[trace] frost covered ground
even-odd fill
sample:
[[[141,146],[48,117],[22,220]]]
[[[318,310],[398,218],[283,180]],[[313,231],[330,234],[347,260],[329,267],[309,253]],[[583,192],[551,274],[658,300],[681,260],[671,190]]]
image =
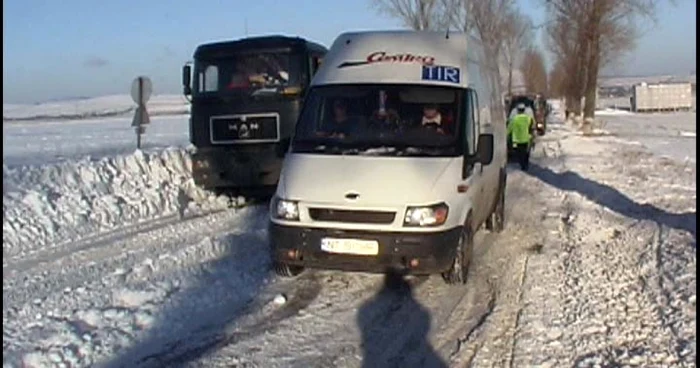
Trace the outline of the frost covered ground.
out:
[[[636,144],[641,146],[660,156],[672,158],[678,161],[696,161],[696,112],[643,113],[633,113],[618,110],[614,111],[608,110],[597,112],[597,118],[602,121],[604,125],[603,129],[624,140],[623,143]]]
[[[3,247],[3,362],[5,367],[83,366],[332,367],[387,366],[636,366],[694,366],[696,357],[695,309],[696,297],[696,167],[694,153],[691,160],[662,156],[625,133],[626,122],[608,123],[606,135],[584,137],[570,126],[555,120],[537,145],[531,170],[525,174],[514,167],[509,171],[507,199],[507,228],[502,234],[479,233],[468,286],[447,288],[439,277],[384,281],[384,276],[312,270],[295,279],[281,279],[269,273],[265,205],[224,210],[218,201],[192,187],[186,150],[180,149],[26,167],[21,171],[4,170],[3,214]],[[177,215],[183,206],[188,209],[183,219]]]

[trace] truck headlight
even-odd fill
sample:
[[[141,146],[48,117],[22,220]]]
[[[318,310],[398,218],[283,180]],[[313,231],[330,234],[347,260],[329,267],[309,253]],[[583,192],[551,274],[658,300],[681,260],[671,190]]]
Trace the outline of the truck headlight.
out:
[[[298,202],[282,199],[278,197],[275,197],[271,204],[271,213],[274,218],[279,219],[291,221],[295,221],[299,220]]]
[[[194,164],[195,168],[207,169],[210,167],[209,163],[206,159],[202,158],[203,159],[198,159],[194,161]]]
[[[404,226],[415,226],[424,227],[439,226],[445,223],[450,208],[443,202],[430,206],[408,207],[404,219]]]

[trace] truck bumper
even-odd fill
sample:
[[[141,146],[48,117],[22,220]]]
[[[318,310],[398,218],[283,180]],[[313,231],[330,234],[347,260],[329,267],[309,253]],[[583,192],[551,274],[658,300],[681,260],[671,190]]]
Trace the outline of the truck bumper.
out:
[[[278,157],[273,149],[272,152],[262,151],[256,154],[228,149],[198,149],[192,156],[192,171],[195,184],[206,189],[229,188],[249,189],[265,187],[275,187],[279,179],[283,159]]]
[[[376,232],[349,230],[313,228],[280,225],[270,222],[269,227],[269,236],[273,260],[281,263],[312,268],[375,273],[385,272],[388,268],[402,270],[411,274],[432,274],[447,271],[452,265],[461,230],[461,226],[446,231],[431,233]],[[376,240],[379,244],[379,254],[370,256],[329,253],[321,249],[321,239],[325,237]]]

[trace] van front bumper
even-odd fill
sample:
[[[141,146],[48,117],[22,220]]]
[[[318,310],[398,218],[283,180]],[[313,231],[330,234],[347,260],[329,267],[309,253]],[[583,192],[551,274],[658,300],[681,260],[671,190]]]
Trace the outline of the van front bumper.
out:
[[[331,269],[347,271],[381,273],[390,268],[402,270],[411,274],[433,274],[447,271],[452,265],[461,231],[461,227],[438,232],[428,233],[389,232],[346,230],[326,228],[313,228],[281,225],[270,222],[269,229],[269,236],[273,260],[284,264],[323,269]],[[329,253],[321,249],[321,241],[323,237],[375,240],[379,243],[378,255],[360,255]]]

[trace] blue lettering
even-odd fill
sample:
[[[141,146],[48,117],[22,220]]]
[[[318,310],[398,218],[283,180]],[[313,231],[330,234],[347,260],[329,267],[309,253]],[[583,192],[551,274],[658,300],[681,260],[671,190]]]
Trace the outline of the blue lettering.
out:
[[[460,83],[460,69],[455,67],[443,66],[435,65],[433,66],[422,66],[422,80],[439,81],[443,82]]]

